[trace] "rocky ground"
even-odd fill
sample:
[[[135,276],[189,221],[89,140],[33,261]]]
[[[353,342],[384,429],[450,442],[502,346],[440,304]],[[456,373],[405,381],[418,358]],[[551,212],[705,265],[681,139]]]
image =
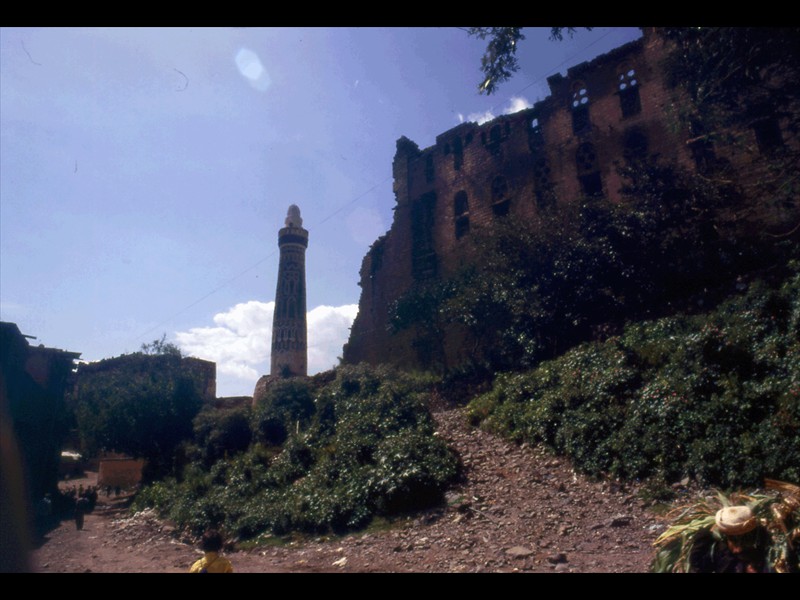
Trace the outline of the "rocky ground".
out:
[[[383,529],[336,538],[319,538],[227,552],[236,572],[576,572],[599,573],[647,572],[653,556],[652,543],[666,524],[639,495],[636,487],[609,482],[592,482],[574,472],[566,460],[550,456],[540,449],[515,445],[466,425],[463,410],[451,407],[435,411],[440,433],[460,454],[466,468],[465,481],[447,495],[447,505],[397,522]],[[31,555],[32,568],[38,572],[185,572],[201,554],[191,540],[182,537],[174,528],[148,512],[133,514],[126,511],[127,497],[102,497],[80,532],[70,520],[62,522]],[[85,484],[93,482],[91,472]]]

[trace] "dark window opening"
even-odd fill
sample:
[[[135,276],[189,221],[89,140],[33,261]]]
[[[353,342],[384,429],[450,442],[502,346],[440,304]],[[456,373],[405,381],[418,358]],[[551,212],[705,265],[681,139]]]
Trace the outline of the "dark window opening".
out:
[[[641,105],[638,87],[631,87],[620,91],[619,94],[622,117],[624,118],[632,116],[641,112]]]
[[[647,157],[648,143],[646,135],[638,128],[634,128],[625,132],[623,143],[623,156],[626,162],[631,163],[637,161],[643,160]]]
[[[493,179],[491,186],[492,202],[492,209],[495,216],[504,216],[508,214],[510,210],[510,199],[508,196],[509,187],[506,179],[502,176],[498,176]]]
[[[501,141],[502,137],[502,132],[501,127],[498,123],[491,128],[490,133],[490,143],[497,143]]]
[[[426,178],[426,182],[430,183],[434,181],[434,163],[432,154],[428,154],[426,158],[425,173]]]
[[[623,118],[638,114],[641,110],[638,80],[634,69],[630,68],[626,68],[623,72],[619,74],[619,83],[618,83],[620,103]]]
[[[599,197],[603,196],[602,183],[601,177],[599,172],[595,172],[580,176],[579,179],[583,193],[586,197]]]
[[[506,132],[504,134],[502,125],[498,123],[493,125],[489,131],[488,140],[485,132],[482,133],[482,141],[493,156],[500,156],[502,152],[501,145],[508,135],[509,127],[508,123],[506,123]]]
[[[420,197],[414,204],[412,208],[412,239],[413,243],[412,260],[412,272],[415,280],[423,280],[435,277],[437,273],[437,258],[435,252],[433,236],[436,196],[433,191]]]
[[[584,105],[580,105],[572,110],[572,121],[573,133],[577,135],[588,132],[590,129],[590,123],[588,106]]]
[[[454,200],[454,215],[459,216],[463,215],[469,212],[468,199],[467,195],[465,191],[460,191],[455,194]]]
[[[491,191],[493,202],[496,202],[505,198],[508,192],[508,184],[506,180],[503,176],[496,176],[493,180],[491,184]]]
[[[775,118],[767,118],[758,121],[753,124],[753,128],[758,146],[761,153],[766,154],[770,153],[783,146],[784,143],[778,122]]]
[[[468,233],[470,226],[469,217],[465,216],[456,218],[455,224],[455,231],[456,239],[459,239]]]
[[[576,165],[579,174],[584,174],[600,170],[599,169],[597,155],[593,144],[587,142],[579,146],[576,152]]]
[[[454,198],[455,233],[457,239],[459,239],[469,231],[469,208],[467,195],[465,191],[459,191]]]
[[[492,206],[492,211],[495,216],[500,217],[508,215],[510,211],[510,199],[506,199],[498,202],[495,202]]]
[[[460,136],[453,141],[454,165],[455,170],[460,170],[463,163],[463,148]]]
[[[528,130],[529,146],[532,151],[542,147],[544,144],[544,139],[541,126],[537,118],[533,118],[530,123]]]
[[[588,108],[589,100],[588,90],[583,82],[576,82],[573,86],[573,94],[571,106],[572,110],[572,119],[573,133],[577,135],[588,132],[590,128],[589,112]]]
[[[599,164],[595,148],[592,144],[588,142],[580,145],[576,152],[576,165],[578,176],[583,194],[588,197],[595,197],[603,195],[602,186],[602,182],[599,170]]]

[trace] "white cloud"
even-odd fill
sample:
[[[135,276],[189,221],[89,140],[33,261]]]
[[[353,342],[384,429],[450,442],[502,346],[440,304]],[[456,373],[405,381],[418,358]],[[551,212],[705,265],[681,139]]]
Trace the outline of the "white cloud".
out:
[[[532,105],[526,98],[522,97],[512,97],[509,102],[509,105],[504,109],[503,114],[510,114],[515,113],[528,108],[532,107]]]
[[[336,307],[326,306],[318,306],[307,314],[308,341],[308,365],[309,373],[313,374],[329,369],[337,364],[342,353],[342,349],[349,336],[349,330],[358,311],[358,304],[353,304]]]
[[[470,122],[474,122],[481,125],[495,118],[495,116],[490,109],[482,113],[471,113],[466,116],[466,121]]]
[[[176,343],[185,354],[212,361],[217,364],[217,396],[251,395],[259,377],[268,373],[269,369],[274,302],[249,301],[235,306],[213,317],[214,326],[192,328],[175,334]],[[307,316],[308,332],[308,360],[309,374],[315,374],[335,366],[349,335],[349,329],[357,313],[357,304],[336,307],[320,306],[310,311]]]
[[[520,96],[513,96],[509,101],[505,108],[502,109],[500,114],[511,114],[530,107],[533,105],[525,98]],[[467,121],[471,121],[481,125],[495,118],[496,116],[491,109],[484,112],[472,113],[467,115],[466,120],[460,113],[458,114],[459,122]]]

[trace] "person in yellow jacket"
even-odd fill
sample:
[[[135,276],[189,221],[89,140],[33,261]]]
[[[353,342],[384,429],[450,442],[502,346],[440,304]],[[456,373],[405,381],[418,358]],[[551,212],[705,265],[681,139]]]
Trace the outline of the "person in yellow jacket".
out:
[[[193,564],[190,569],[190,573],[233,573],[233,568],[231,563],[226,557],[219,555],[223,545],[223,540],[221,534],[215,530],[207,530],[202,538],[201,546],[204,552],[204,557]]]

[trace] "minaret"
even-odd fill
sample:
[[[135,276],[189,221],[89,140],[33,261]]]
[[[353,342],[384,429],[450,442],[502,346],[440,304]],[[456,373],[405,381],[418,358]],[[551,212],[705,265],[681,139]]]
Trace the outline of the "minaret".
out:
[[[303,230],[299,207],[291,205],[288,210],[284,228],[280,229],[278,239],[280,255],[273,324],[270,376],[307,376],[307,339],[305,273],[305,253],[308,243],[308,231]]]

